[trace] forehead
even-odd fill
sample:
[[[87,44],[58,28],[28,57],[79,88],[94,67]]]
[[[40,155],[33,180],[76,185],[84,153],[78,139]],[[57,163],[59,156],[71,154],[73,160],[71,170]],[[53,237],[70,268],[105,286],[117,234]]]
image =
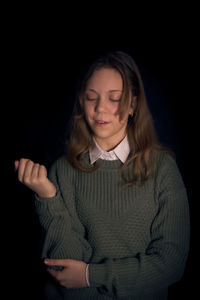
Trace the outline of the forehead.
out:
[[[87,83],[87,88],[94,89],[111,90],[122,90],[123,86],[123,83],[122,78],[120,74],[116,69],[110,68],[102,68],[100,69],[95,71],[89,79]]]

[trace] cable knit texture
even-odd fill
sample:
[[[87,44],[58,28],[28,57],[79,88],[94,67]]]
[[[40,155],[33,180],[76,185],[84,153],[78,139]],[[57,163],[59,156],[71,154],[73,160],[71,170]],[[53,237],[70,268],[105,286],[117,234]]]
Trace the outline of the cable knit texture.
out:
[[[118,160],[112,161],[98,160],[99,167],[96,171],[89,173],[74,169],[64,156],[58,159],[52,166],[49,173],[49,179],[56,185],[57,193],[54,198],[35,198],[36,210],[39,216],[41,225],[45,233],[42,257],[59,258],[68,258],[82,260],[90,264],[89,269],[90,287],[81,289],[68,289],[51,285],[51,289],[57,294],[46,299],[81,299],[85,300],[133,299],[137,300],[148,299],[167,299],[167,288],[182,277],[188,253],[189,243],[189,211],[186,191],[178,168],[174,160],[167,154],[159,154],[156,159],[156,167],[154,172],[143,185],[137,184],[126,188],[121,177],[120,168],[123,164]],[[90,167],[88,152],[81,161],[85,166]]]

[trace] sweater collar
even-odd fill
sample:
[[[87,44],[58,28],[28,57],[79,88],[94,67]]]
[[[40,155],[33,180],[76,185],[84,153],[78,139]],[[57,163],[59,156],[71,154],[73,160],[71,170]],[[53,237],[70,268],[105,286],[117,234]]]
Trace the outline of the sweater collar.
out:
[[[103,150],[97,143],[94,138],[94,143],[92,147],[90,147],[89,151],[90,163],[92,164],[98,160],[99,159],[108,160],[112,161],[113,160],[117,160],[119,159],[124,164],[130,152],[130,148],[127,135],[126,135],[124,139],[112,150],[108,152]]]

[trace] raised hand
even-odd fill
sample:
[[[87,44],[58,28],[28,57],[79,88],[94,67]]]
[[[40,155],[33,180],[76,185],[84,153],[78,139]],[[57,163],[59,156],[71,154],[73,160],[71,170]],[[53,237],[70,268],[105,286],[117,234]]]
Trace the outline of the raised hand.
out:
[[[46,167],[37,163],[35,163],[29,159],[21,158],[23,159],[17,160],[15,162],[15,170],[18,171],[18,177],[19,181],[38,194],[39,197],[46,198],[50,198],[55,196],[56,194],[56,188],[54,184],[48,179]]]

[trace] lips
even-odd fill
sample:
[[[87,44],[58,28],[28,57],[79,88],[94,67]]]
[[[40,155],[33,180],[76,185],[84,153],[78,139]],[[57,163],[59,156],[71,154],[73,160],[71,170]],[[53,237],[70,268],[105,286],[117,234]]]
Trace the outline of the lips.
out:
[[[95,120],[95,124],[98,126],[103,126],[108,124],[110,123],[103,120]]]
[[[95,120],[95,122],[103,124],[104,123],[108,123],[108,122],[101,120]]]

